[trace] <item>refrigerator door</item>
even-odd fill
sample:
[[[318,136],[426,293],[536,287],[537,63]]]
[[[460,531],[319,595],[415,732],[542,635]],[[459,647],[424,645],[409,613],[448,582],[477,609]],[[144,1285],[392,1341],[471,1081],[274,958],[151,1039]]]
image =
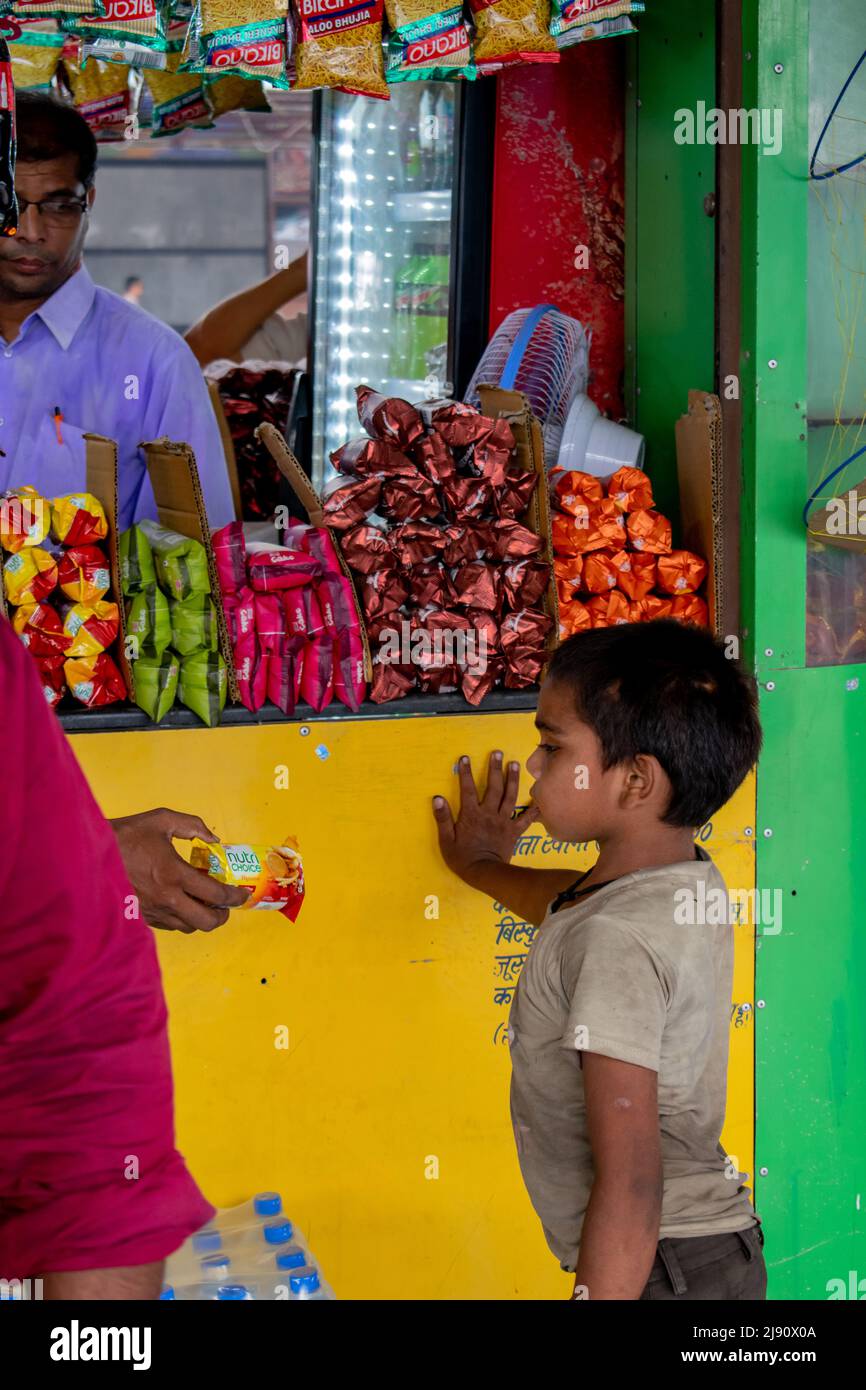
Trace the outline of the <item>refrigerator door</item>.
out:
[[[316,229],[314,250],[313,399],[312,459],[314,484],[320,488],[333,473],[328,454],[360,431],[355,406],[355,386],[362,383],[411,400],[451,394],[453,384],[447,380],[449,308],[452,290],[452,193],[454,174],[456,83],[396,84],[387,103],[330,91],[322,95],[318,149]]]

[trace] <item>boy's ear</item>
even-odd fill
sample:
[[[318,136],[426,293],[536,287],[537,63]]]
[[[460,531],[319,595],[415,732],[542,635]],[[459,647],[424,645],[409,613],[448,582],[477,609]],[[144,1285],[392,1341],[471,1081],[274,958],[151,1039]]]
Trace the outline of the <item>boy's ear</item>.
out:
[[[664,774],[658,761],[650,755],[640,754],[624,765],[623,788],[623,800],[633,804],[649,800],[658,789]]]

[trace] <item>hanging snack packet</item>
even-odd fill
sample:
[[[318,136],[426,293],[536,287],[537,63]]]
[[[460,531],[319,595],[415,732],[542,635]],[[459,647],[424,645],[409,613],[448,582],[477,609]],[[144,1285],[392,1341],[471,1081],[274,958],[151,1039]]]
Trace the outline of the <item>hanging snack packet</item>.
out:
[[[57,563],[49,552],[39,547],[30,547],[8,557],[3,566],[3,580],[7,600],[11,605],[34,604],[48,597],[56,587],[58,574]]]
[[[107,559],[103,551],[96,545],[69,548],[61,556],[58,563],[58,584],[63,593],[75,602],[91,604],[103,598],[110,588],[110,573]]]
[[[191,27],[190,54],[183,69],[217,77],[232,75],[262,79],[279,89],[288,89],[287,65],[290,52],[290,32],[288,24],[288,0],[245,0],[241,6],[234,0],[198,0]]]
[[[54,19],[21,20],[16,13],[16,28],[20,28],[20,33],[7,39],[11,61],[13,82],[17,90],[49,91],[65,41],[65,35],[59,29]]]
[[[105,650],[116,640],[119,630],[119,610],[117,604],[106,601],[100,601],[94,604],[77,603],[68,606],[62,611],[64,633],[72,640],[67,652],[70,658],[94,656]]]
[[[147,586],[156,584],[156,574],[150,544],[139,525],[133,525],[120,535],[118,544],[122,593],[127,596],[142,592]]]
[[[166,49],[150,47],[142,43],[100,37],[83,39],[81,50],[83,59],[94,58],[104,62],[110,62],[140,69],[154,68],[163,70],[168,62]]]
[[[187,127],[208,128],[213,126],[211,111],[205,95],[205,86],[199,73],[182,68],[182,52],[178,50],[168,52],[165,69],[161,71],[145,68],[141,75],[152,97],[151,136],[156,137],[171,135]]]
[[[127,139],[130,122],[134,121],[137,113],[139,85],[133,86],[130,80],[130,69],[115,63],[104,63],[95,58],[78,64],[66,56],[63,62],[75,108],[84,117],[99,142]]]
[[[104,8],[104,0],[13,0],[11,7],[13,18],[19,22],[35,18],[61,18],[76,14],[85,15],[89,13],[100,14]],[[5,7],[0,4],[0,13]]]
[[[107,39],[115,43],[130,43],[145,47],[164,50],[166,42],[166,6],[163,0],[103,0],[104,15],[92,11],[82,16],[65,17],[61,22],[62,29],[84,39]]]
[[[233,110],[270,112],[271,108],[261,83],[253,79],[236,76],[228,76],[205,82],[206,97],[215,119]]]
[[[476,31],[474,52],[479,71],[517,62],[556,62],[560,58],[555,40],[549,31],[550,0],[470,0]]]
[[[92,495],[87,493],[78,493],[55,498],[52,502],[52,536],[66,546],[75,547],[98,543],[108,536],[108,524],[102,504]]]
[[[195,593],[184,601],[171,601],[171,646],[183,658],[197,651],[217,651],[219,643],[219,636],[216,609],[209,594]]]
[[[151,546],[158,582],[165,592],[175,599],[183,600],[195,593],[210,593],[211,589],[206,552],[201,542],[172,531],[147,518],[140,523],[140,527]]]
[[[557,38],[560,47],[589,38],[605,37],[612,34],[633,31],[634,27],[626,17],[630,14],[644,11],[646,5],[640,0],[551,0],[550,32]],[[621,23],[625,17],[625,28]],[[604,27],[604,33],[597,32]]]
[[[135,702],[147,713],[154,722],[159,723],[174,705],[179,679],[179,661],[173,652],[165,651],[161,656],[143,657],[134,663]]]
[[[143,657],[152,658],[161,656],[172,640],[172,625],[168,598],[154,582],[143,588],[141,592],[133,596],[127,608],[126,621],[127,640],[130,645],[132,659],[137,660]]]
[[[24,486],[0,498],[0,547],[11,553],[16,553],[22,549],[42,544],[48,535],[51,523],[50,503],[29,486]]]
[[[192,840],[191,866],[230,886],[251,888],[250,896],[239,910],[265,909],[278,911],[292,922],[296,920],[303,903],[305,889],[303,867],[296,840],[286,836],[289,843],[274,847],[247,845],[210,844],[199,839]]]
[[[213,726],[219,722],[219,716],[226,702],[227,686],[227,675],[225,663],[220,652],[197,652],[181,660],[178,689],[180,701],[199,716],[206,725]]]
[[[123,677],[112,659],[106,652],[95,655],[65,661],[63,669],[67,684],[74,698],[89,707],[102,706],[126,699],[127,691]]]
[[[387,45],[386,77],[389,83],[417,80],[439,80],[459,77],[476,78],[477,72],[472,56],[471,40],[461,4],[455,5],[449,0],[385,0],[390,32]]]
[[[385,98],[390,96],[384,73],[382,47],[383,0],[361,0],[360,4],[348,0],[295,0],[297,14],[296,47],[294,58],[297,89],[334,88],[354,94]]]

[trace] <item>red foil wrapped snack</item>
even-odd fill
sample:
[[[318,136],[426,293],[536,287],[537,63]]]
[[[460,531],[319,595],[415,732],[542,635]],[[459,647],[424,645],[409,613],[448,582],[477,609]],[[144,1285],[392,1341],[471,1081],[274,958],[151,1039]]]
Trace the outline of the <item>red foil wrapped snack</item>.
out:
[[[342,569],[334,542],[326,527],[305,527],[301,540],[300,548],[318,562],[324,574],[342,574]]]
[[[318,582],[315,591],[325,631],[335,635],[346,631],[357,630],[359,623],[351,584],[345,577],[332,575],[324,578]]]
[[[335,646],[333,637],[326,633],[307,644],[304,654],[303,667],[301,678],[301,697],[318,713],[332,702],[334,692],[334,666]]]
[[[644,598],[651,592],[656,576],[656,556],[649,554],[624,550],[612,553],[611,561],[615,572],[617,585],[630,601]]]
[[[323,510],[327,525],[339,531],[345,531],[361,523],[377,506],[381,495],[382,481],[380,477],[375,476],[356,480],[338,487],[328,493],[324,503]]]
[[[56,664],[64,659],[72,643],[72,637],[65,633],[61,619],[55,609],[45,602],[17,607],[12,616],[13,628],[36,659],[51,659]]]
[[[282,650],[286,639],[287,629],[286,613],[280,594],[255,593],[254,600],[256,634],[261,651],[265,654],[277,653]]]
[[[589,630],[593,625],[592,616],[586,605],[579,600],[574,599],[560,607],[560,624],[559,635],[561,641],[579,632]]]
[[[626,522],[629,544],[636,550],[657,555],[669,554],[671,550],[671,525],[668,519],[656,511],[641,509],[627,514]]]
[[[466,607],[480,608],[490,611],[496,611],[499,604],[499,595],[500,573],[497,566],[480,561],[466,564],[456,570],[452,580],[456,603]]]
[[[471,458],[472,466],[496,489],[501,488],[505,483],[514,448],[514,437],[510,425],[504,419],[497,419],[485,437],[475,444]]]
[[[234,520],[212,534],[211,541],[222,595],[235,593],[246,585],[246,548],[242,523]]]
[[[66,660],[63,669],[67,685],[74,698],[87,707],[100,707],[126,699],[127,691],[123,677],[111,657],[105,651],[94,655]]]
[[[493,542],[493,553],[499,560],[512,561],[525,558],[539,554],[543,548],[543,542],[539,536],[513,519],[503,519],[492,524]]]
[[[450,447],[439,433],[433,432],[416,440],[412,446],[412,456],[422,473],[436,485],[440,485],[449,477],[456,473],[456,462]]]
[[[706,602],[696,594],[689,594],[676,597],[671,600],[670,616],[683,623],[693,624],[703,627],[708,627],[708,610]]]
[[[654,505],[651,482],[646,473],[636,468],[625,466],[616,471],[607,481],[607,497],[612,500],[625,512],[631,512],[643,509],[652,509]]]
[[[493,614],[485,610],[471,608],[465,611],[470,628],[467,638],[467,644],[471,641],[471,646],[466,653],[473,658],[467,664],[471,667],[490,660],[500,652],[499,624]]]
[[[377,570],[366,576],[360,591],[361,604],[366,618],[369,622],[396,613],[406,601],[409,591],[407,582],[404,576],[393,570]]]
[[[264,550],[251,549],[248,555],[248,575],[250,588],[260,592],[267,592],[302,587],[320,576],[321,568],[317,560],[306,553],[280,548]]]
[[[392,552],[397,565],[403,569],[440,556],[445,548],[447,538],[440,528],[425,521],[409,521],[394,527],[390,534]]]
[[[549,580],[549,566],[546,562],[532,558],[523,558],[507,564],[502,574],[502,584],[504,595],[513,609],[532,607],[540,601],[546,592]]]
[[[502,678],[506,668],[503,658],[497,654],[488,659],[486,665],[460,671],[460,680],[461,690],[468,703],[477,707]]]
[[[583,572],[583,588],[591,594],[605,594],[617,586],[617,572],[613,564],[613,558],[614,552],[600,550],[588,553],[584,559]]]
[[[425,424],[439,433],[452,448],[464,449],[485,439],[495,426],[495,421],[480,414],[475,408],[460,401],[440,400],[422,402],[418,408]]]
[[[424,424],[417,410],[407,401],[394,397],[385,397],[368,386],[357,386],[356,391],[358,414],[361,425],[372,438],[382,440],[396,445],[398,449],[406,450],[425,433]]]
[[[357,478],[411,476],[417,472],[415,464],[396,446],[384,440],[363,435],[351,440],[330,454],[330,461],[337,471],[344,474],[353,475]]]
[[[453,476],[446,479],[441,488],[442,509],[457,520],[468,521],[476,520],[489,511],[493,500],[493,490],[491,485],[485,478],[471,477]]]
[[[501,622],[499,636],[502,653],[508,666],[512,666],[524,655],[530,653],[537,655],[542,654],[546,645],[546,638],[552,626],[552,619],[545,613],[529,610],[525,610],[506,615]]]
[[[409,476],[383,480],[380,507],[382,514],[398,522],[438,516],[441,510],[441,503],[435,485],[420,474],[416,469],[414,478]]]
[[[413,567],[408,574],[409,598],[422,610],[430,607],[443,608],[454,601],[454,591],[448,573],[438,560],[432,560]]]
[[[393,554],[390,535],[381,528],[371,525],[362,524],[344,532],[341,543],[341,548],[344,559],[351,569],[359,573],[367,574],[375,570],[391,566],[393,562]]]
[[[699,588],[707,573],[707,562],[701,557],[686,550],[672,550],[669,554],[659,556],[657,563],[657,579],[658,589],[677,596],[693,593]]]
[[[594,475],[578,470],[563,471],[556,469],[551,476],[551,500],[555,509],[565,513],[577,516],[585,516],[588,502],[601,502],[605,496],[600,480]]]
[[[366,682],[364,670],[364,652],[361,631],[357,628],[340,631],[335,642],[334,663],[334,694],[341,703],[354,712],[359,710],[366,692]]]
[[[651,621],[658,618],[671,616],[672,599],[662,599],[656,595],[651,594],[630,603],[629,612],[630,622]]]
[[[511,665],[507,663],[503,680],[503,684],[506,688],[521,689],[530,688],[539,684],[542,670],[546,660],[546,653],[522,653]]]
[[[447,540],[442,555],[442,562],[449,567],[455,567],[465,562],[481,559],[487,549],[485,537],[479,535],[476,527],[462,523],[452,523],[445,528],[443,534]]]
[[[494,488],[493,506],[497,516],[501,518],[518,518],[524,514],[530,503],[538,481],[538,475],[531,471],[520,472],[508,472],[502,485]]]
[[[370,689],[370,700],[378,704],[385,703],[405,696],[417,687],[414,672],[409,672],[388,661],[381,661],[374,658],[372,672],[372,681]]]

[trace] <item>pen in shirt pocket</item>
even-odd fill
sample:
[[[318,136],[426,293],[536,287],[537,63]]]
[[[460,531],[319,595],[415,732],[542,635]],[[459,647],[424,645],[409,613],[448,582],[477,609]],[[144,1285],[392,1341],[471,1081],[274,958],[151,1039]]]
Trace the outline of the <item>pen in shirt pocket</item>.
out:
[[[61,424],[63,420],[63,415],[59,406],[55,406],[53,416],[58,444],[62,445],[63,443],[61,428]]]

